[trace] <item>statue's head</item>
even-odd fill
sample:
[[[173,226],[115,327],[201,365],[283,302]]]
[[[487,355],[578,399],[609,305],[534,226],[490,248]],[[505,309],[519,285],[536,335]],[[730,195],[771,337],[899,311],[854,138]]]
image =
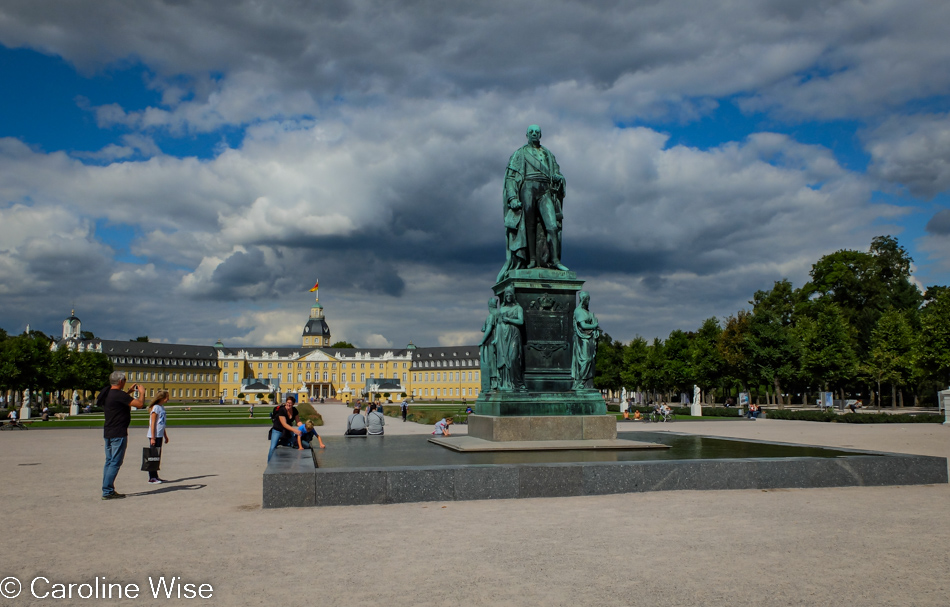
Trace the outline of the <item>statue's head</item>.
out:
[[[496,298],[493,297],[488,300],[488,305],[489,309],[493,309],[498,307],[498,302]]]
[[[590,299],[590,294],[586,291],[579,291],[579,300],[582,306],[586,308],[589,303]]]
[[[527,130],[526,135],[528,142],[534,144],[539,143],[542,135],[540,127],[537,125],[530,125]]]
[[[515,300],[515,290],[513,285],[509,284],[504,291],[504,299],[505,303],[513,303]]]

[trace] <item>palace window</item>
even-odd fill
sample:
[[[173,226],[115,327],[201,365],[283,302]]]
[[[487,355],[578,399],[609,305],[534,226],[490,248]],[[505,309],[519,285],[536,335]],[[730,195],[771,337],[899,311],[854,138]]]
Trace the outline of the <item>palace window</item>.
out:
[[[229,380],[229,376],[228,372],[224,372],[223,375],[223,380],[224,382],[228,382]]]
[[[312,373],[308,372],[306,374],[306,381],[311,381],[311,374]]]
[[[361,373],[360,376],[360,380],[361,382],[365,382],[365,373]]]
[[[356,381],[356,375],[355,373],[351,373],[351,381],[354,382]]]
[[[325,372],[323,374],[323,381],[328,381],[328,374],[329,373]]]

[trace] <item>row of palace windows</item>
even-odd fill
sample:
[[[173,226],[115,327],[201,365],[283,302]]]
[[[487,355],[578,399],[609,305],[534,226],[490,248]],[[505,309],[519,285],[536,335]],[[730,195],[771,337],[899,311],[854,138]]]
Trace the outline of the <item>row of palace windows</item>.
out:
[[[309,369],[319,369],[321,363],[296,363],[298,371],[304,368]],[[222,361],[222,368],[239,368],[243,363],[243,361]],[[369,369],[375,369],[377,364],[380,370],[386,369],[387,363],[369,363]],[[337,369],[337,363],[329,363],[323,362],[322,369]],[[276,362],[276,369],[283,369],[284,362]],[[294,363],[288,361],[286,369],[293,369]],[[273,369],[275,363],[267,362],[267,369]],[[257,369],[263,369],[264,362],[257,362]],[[350,363],[350,369],[357,369],[357,363]],[[347,369],[347,363],[340,363],[342,369]],[[367,363],[359,363],[361,369],[365,369]],[[402,363],[402,368],[407,370],[407,363]],[[247,364],[254,369],[254,361]],[[397,367],[399,363],[391,363]]]
[[[183,382],[216,382],[217,380],[213,374],[176,373],[136,372],[127,372],[127,377],[129,381],[160,381]]]
[[[192,397],[196,398],[207,397],[213,398],[216,394],[216,389],[193,389],[189,388],[183,389],[173,388],[169,390],[169,395],[171,398]],[[156,388],[150,388],[146,391],[148,392],[148,397],[154,397],[156,392]]]
[[[478,388],[431,388],[415,389],[415,387],[412,391],[413,396],[433,396],[431,397],[440,396],[478,396]]]
[[[432,373],[413,373],[413,381],[433,382],[448,381],[466,381],[466,372],[434,372]],[[479,381],[478,372],[467,372],[467,381]]]
[[[131,364],[140,365],[144,364],[151,365],[178,366],[216,366],[211,360],[189,360],[167,359],[140,358],[126,357],[118,357],[112,356],[111,359],[114,364]]]
[[[440,360],[432,361],[417,361],[413,366],[428,367],[441,367],[478,366],[478,361],[467,359],[452,359],[444,361]]]

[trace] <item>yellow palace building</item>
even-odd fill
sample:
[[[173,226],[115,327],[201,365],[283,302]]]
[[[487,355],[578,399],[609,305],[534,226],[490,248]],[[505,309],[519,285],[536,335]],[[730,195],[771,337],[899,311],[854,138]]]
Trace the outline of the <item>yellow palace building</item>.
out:
[[[311,309],[301,335],[301,347],[228,347],[220,341],[213,346],[205,346],[110,340],[81,340],[81,322],[73,315],[64,322],[63,338],[53,345],[102,352],[110,357],[116,369],[127,372],[130,382],[142,385],[148,398],[161,389],[167,389],[175,402],[228,402],[272,400],[288,393],[296,394],[300,400],[338,399],[347,402],[360,398],[389,396],[395,402],[403,394],[416,400],[474,400],[479,394],[480,379],[478,346],[438,347],[418,347],[411,343],[404,349],[330,348],[331,333],[318,298]]]

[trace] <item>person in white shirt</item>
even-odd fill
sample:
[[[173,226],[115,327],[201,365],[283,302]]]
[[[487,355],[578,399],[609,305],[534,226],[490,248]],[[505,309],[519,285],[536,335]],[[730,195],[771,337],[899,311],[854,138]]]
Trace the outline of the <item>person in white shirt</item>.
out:
[[[435,428],[433,432],[434,435],[439,435],[450,436],[449,426],[453,423],[453,417],[444,418],[435,424]]]
[[[164,405],[169,399],[169,393],[165,390],[160,390],[150,406],[149,423],[147,437],[149,440],[150,447],[157,449],[159,458],[160,458],[163,444],[169,442],[169,438],[166,427],[166,411]],[[164,482],[158,475],[158,470],[148,471],[149,477],[148,482],[151,484],[160,484]]]

